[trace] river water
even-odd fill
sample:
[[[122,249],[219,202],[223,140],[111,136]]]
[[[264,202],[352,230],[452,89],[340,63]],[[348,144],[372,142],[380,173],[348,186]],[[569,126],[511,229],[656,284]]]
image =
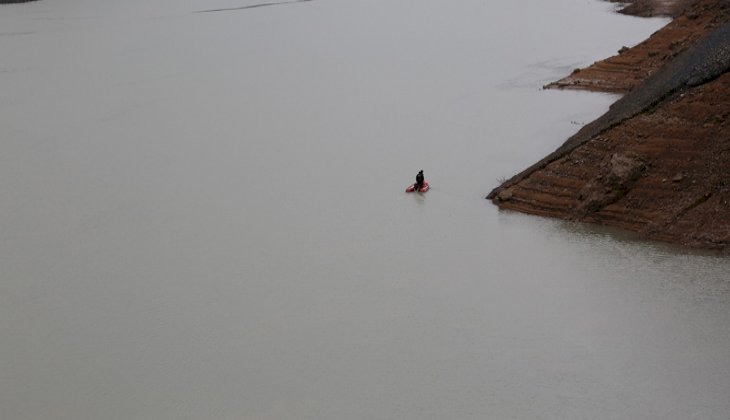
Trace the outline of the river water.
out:
[[[727,256],[643,242],[622,233],[497,210],[483,198],[496,184],[551,152],[582,125],[604,112],[616,96],[540,90],[542,85],[647,37],[667,21],[617,16],[608,2],[579,0],[452,1],[420,0],[319,0],[273,4],[243,0],[48,0],[0,7],[0,379],[0,418],[9,420],[150,419],[300,420],[305,419],[727,419],[730,412],[730,265]],[[434,188],[421,196],[402,192],[421,168]]]

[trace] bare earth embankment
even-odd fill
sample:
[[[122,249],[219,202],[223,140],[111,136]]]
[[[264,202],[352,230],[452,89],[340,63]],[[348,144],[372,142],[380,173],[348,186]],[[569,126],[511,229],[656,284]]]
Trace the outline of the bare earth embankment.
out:
[[[674,20],[642,43],[632,48],[622,48],[618,55],[596,63],[546,87],[619,92],[627,92],[606,114],[584,127],[550,155],[496,188],[486,197],[502,208],[629,229],[651,239],[709,248],[725,248],[730,242],[730,72],[730,0],[670,1],[647,1],[636,1],[628,7],[645,16],[660,14],[675,16]]]

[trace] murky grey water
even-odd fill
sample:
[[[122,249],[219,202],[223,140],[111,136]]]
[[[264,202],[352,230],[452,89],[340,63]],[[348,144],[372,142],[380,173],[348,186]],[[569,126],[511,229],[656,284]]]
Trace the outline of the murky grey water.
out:
[[[730,261],[724,256],[644,243],[602,230],[499,211],[482,198],[502,178],[533,163],[610,105],[612,96],[539,90],[542,84],[645,38],[664,23],[614,15],[608,3],[576,0],[519,0],[510,2],[410,0],[320,0],[267,5],[249,0],[133,0],[129,1],[51,0],[0,7],[0,390],[0,419],[727,419],[730,408]],[[402,193],[419,168],[424,170],[433,190],[422,196]]]

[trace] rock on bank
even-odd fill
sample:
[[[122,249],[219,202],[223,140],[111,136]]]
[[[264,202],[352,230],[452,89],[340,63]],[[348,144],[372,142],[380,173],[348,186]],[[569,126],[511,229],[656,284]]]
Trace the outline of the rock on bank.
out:
[[[530,213],[619,227],[638,232],[648,238],[700,247],[725,248],[730,242],[730,40],[730,24],[727,17],[728,0],[700,1],[703,12],[713,16],[689,18],[686,13],[696,13],[697,9],[688,9],[680,16],[700,23],[708,32],[687,45],[686,49],[667,58],[665,63],[643,81],[639,82],[603,116],[587,125],[549,156],[504,183],[489,194],[488,198],[500,207]]]

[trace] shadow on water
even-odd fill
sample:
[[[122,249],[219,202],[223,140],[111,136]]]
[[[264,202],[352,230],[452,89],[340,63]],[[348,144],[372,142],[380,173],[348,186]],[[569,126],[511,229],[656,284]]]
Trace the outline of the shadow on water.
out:
[[[637,233],[613,227],[576,222],[563,220],[559,222],[556,228],[567,235],[575,236],[579,238],[590,239],[597,238],[610,240],[628,246],[637,246],[648,249],[657,254],[680,256],[690,256],[712,258],[724,258],[730,255],[727,250],[721,250],[690,248],[677,244],[653,241],[647,239]]]
[[[526,229],[539,231],[554,250],[543,250],[563,262],[569,261],[576,265],[575,269],[581,266],[592,276],[596,273],[605,273],[600,276],[604,281],[613,282],[633,292],[659,290],[695,303],[720,302],[730,302],[730,263],[727,250],[715,250],[688,248],[675,244],[651,241],[636,233],[617,228],[523,214],[514,211],[501,209],[498,216],[507,224],[527,225]]]
[[[272,6],[283,5],[296,3],[309,2],[313,0],[293,0],[291,1],[277,2],[263,3],[246,6],[237,7],[231,8],[215,9],[198,11],[196,13],[218,12],[227,11],[244,10],[263,7]]]
[[[573,243],[589,249],[600,250],[598,254],[606,259],[601,265],[605,268],[613,267],[613,269],[624,272],[628,278],[641,282],[645,281],[664,290],[671,290],[676,295],[682,295],[684,299],[699,302],[717,301],[726,302],[730,301],[730,280],[727,275],[730,264],[727,258],[730,254],[727,250],[698,249],[685,247],[677,244],[650,241],[633,232],[611,227],[568,221],[558,221],[554,226],[555,232]],[[645,280],[642,272],[653,272],[659,275],[648,276],[654,280]],[[626,267],[615,266],[616,262],[625,263]]]
[[[532,218],[550,222],[550,226],[561,236],[570,241],[582,242],[586,240],[610,241],[619,244],[647,249],[657,254],[665,254],[677,256],[689,256],[724,259],[730,256],[730,251],[712,249],[692,248],[678,244],[650,240],[638,233],[616,227],[607,226],[568,220],[556,219],[533,215],[528,215],[508,209],[500,209],[498,213],[509,216]]]

